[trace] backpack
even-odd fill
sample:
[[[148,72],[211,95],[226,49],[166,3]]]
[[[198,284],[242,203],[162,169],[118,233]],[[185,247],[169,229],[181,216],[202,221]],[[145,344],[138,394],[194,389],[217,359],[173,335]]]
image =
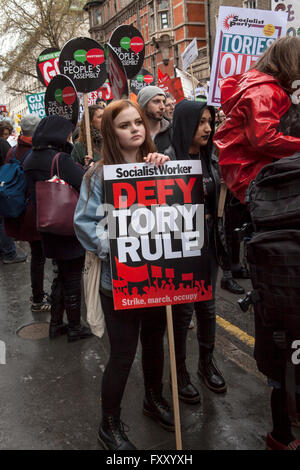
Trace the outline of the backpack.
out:
[[[252,181],[247,192],[247,199],[252,220],[256,231],[264,229],[269,230],[285,228],[300,228],[300,152],[292,156],[280,159],[262,168],[254,181]]]
[[[283,358],[286,392],[287,390],[289,417],[295,417],[295,376],[299,377],[299,373],[292,361],[293,342],[300,339],[300,192],[300,152],[290,157],[286,157],[276,161],[262,168],[248,190],[249,209],[255,233],[247,244],[247,259],[249,264],[251,281],[254,289],[251,294],[255,312],[259,315],[262,325],[272,331],[272,341],[276,344],[278,353]]]
[[[30,148],[23,156],[21,160],[16,160],[15,147],[12,150],[12,158],[9,159],[7,163],[0,167],[0,217],[17,218],[25,211],[27,205],[26,188],[26,180],[22,164],[31,152]]]

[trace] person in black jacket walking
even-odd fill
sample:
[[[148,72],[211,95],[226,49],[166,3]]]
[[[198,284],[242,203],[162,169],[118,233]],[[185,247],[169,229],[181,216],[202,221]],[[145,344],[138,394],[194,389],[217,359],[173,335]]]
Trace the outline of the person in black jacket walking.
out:
[[[90,329],[81,325],[80,311],[81,303],[81,276],[84,264],[84,251],[75,236],[63,236],[45,232],[40,234],[46,258],[55,259],[58,267],[58,276],[53,281],[51,295],[51,316],[49,336],[52,339],[63,334],[68,334],[68,341],[73,341],[85,338],[92,335]],[[41,120],[33,136],[32,143],[33,152],[27,159],[24,165],[24,169],[29,191],[35,207],[36,203],[35,182],[51,179],[51,167],[52,161],[56,154],[60,153],[58,161],[60,175],[63,180],[72,186],[79,192],[84,171],[73,161],[71,156],[72,146],[69,141],[72,134],[72,123],[59,116],[50,116]],[[63,323],[63,317],[64,309],[66,309],[68,325]]]
[[[200,271],[204,273],[206,278],[211,280],[213,299],[194,304],[197,321],[197,335],[199,346],[199,356],[198,375],[202,377],[206,386],[213,391],[218,393],[226,391],[225,381],[215,362],[213,355],[215,340],[216,314],[215,301],[215,290],[218,268],[222,261],[226,252],[224,241],[221,236],[224,232],[220,229],[221,221],[217,216],[220,182],[217,159],[212,154],[213,145],[212,141],[215,119],[215,112],[213,107],[208,107],[205,102],[193,102],[184,100],[176,105],[173,120],[173,133],[172,146],[164,152],[172,158],[177,160],[194,159],[200,159],[202,164],[204,195],[204,205],[206,233],[206,242],[202,251]],[[193,312],[193,304],[181,304],[172,306],[173,313],[175,348],[178,377],[178,393],[181,400],[188,403],[196,403],[200,401],[200,396],[198,391],[192,383],[185,364],[186,356],[186,341],[188,328]]]

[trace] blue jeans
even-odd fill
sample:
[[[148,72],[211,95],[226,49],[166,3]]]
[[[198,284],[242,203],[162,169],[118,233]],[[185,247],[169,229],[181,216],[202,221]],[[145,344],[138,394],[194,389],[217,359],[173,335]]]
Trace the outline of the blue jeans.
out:
[[[3,217],[0,217],[0,257],[6,260],[10,260],[16,257],[17,255],[14,240],[6,235],[4,225],[4,221]]]

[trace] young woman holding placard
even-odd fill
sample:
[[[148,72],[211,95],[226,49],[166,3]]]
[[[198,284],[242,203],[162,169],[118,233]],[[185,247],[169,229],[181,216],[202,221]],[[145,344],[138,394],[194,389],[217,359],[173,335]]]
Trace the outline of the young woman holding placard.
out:
[[[128,100],[118,100],[107,106],[102,117],[101,132],[103,136],[101,151],[101,160],[88,171],[84,178],[74,220],[76,234],[84,248],[97,254],[102,262],[100,289],[101,301],[110,343],[110,357],[105,369],[102,382],[102,420],[99,430],[99,440],[107,450],[134,450],[135,446],[129,440],[124,431],[124,426],[120,419],[120,406],[129,374],[136,352],[139,335],[142,345],[142,363],[145,387],[145,395],[143,412],[158,422],[161,426],[170,431],[175,430],[172,410],[162,395],[162,382],[164,353],[163,340],[166,324],[165,307],[143,308],[115,311],[113,302],[108,233],[100,223],[104,215],[99,215],[104,201],[103,174],[103,165],[147,162],[162,166],[170,157],[156,153],[145,118],[139,106]]]

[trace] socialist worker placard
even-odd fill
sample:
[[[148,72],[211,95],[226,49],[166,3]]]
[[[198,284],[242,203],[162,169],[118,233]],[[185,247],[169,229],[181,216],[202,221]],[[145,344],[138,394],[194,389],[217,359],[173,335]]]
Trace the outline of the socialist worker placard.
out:
[[[114,303],[115,309],[141,308],[207,300],[212,299],[209,265],[205,259],[205,250],[207,246],[207,238],[204,215],[204,200],[201,161],[175,161],[159,167],[142,163],[104,166],[104,178],[108,228],[110,243],[110,253]]]

